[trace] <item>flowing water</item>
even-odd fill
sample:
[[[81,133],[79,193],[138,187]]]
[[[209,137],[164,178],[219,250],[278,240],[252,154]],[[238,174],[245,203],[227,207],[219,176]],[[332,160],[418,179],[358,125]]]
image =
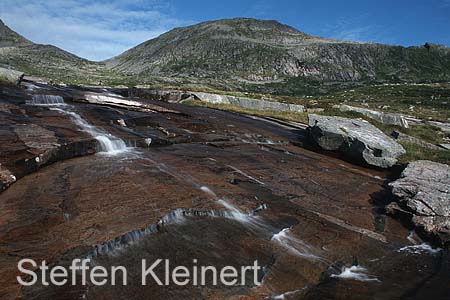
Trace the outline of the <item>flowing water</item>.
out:
[[[42,106],[55,105],[65,105],[64,99],[60,96],[54,95],[48,95],[36,94],[38,95],[33,95],[32,99],[27,101],[26,103],[30,105],[38,105]]]
[[[126,152],[130,150],[130,148],[128,148],[123,140],[113,135],[102,130],[95,126],[90,124],[78,114],[72,111],[66,110],[59,108],[54,108],[52,109],[58,111],[70,116],[75,123],[84,131],[88,133],[98,141],[100,146],[100,153],[106,153],[110,155],[115,155]]]
[[[129,151],[130,149],[123,140],[104,131],[95,126],[90,124],[77,113],[73,111],[73,107],[67,105],[61,96],[36,94],[38,95],[33,95],[32,100],[26,102],[28,105],[45,106],[57,106],[49,108],[52,110],[57,111],[70,116],[73,121],[85,132],[86,132],[96,139],[99,143],[99,152],[108,154],[109,155],[115,155]]]

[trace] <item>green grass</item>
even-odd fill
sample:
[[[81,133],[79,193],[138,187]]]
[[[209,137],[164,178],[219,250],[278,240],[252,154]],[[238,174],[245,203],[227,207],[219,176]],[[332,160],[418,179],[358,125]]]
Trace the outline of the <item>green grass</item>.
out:
[[[399,160],[400,163],[407,163],[412,161],[421,160],[428,160],[446,164],[450,164],[450,151],[444,150],[433,150],[414,144],[404,142],[400,142],[406,151],[406,154],[400,157]]]

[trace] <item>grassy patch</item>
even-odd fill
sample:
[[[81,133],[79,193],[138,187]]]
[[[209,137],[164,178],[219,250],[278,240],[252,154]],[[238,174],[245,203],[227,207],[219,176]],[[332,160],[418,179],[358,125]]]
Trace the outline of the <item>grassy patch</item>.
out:
[[[414,144],[403,142],[401,142],[402,146],[406,149],[406,154],[400,157],[399,162],[402,163],[407,163],[412,161],[421,160],[428,160],[442,163],[450,165],[450,151],[444,150],[434,150],[430,149]]]

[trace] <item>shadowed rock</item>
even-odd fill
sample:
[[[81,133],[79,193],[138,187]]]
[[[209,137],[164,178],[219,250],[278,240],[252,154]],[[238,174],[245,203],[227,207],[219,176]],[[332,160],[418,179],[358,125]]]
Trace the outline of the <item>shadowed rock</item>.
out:
[[[322,116],[310,114],[308,132],[310,136],[318,146],[325,150],[332,151],[338,151],[349,157],[371,165],[383,168],[388,168],[392,166],[397,162],[397,158],[406,152],[402,146],[386,135],[380,130],[366,121],[359,119],[351,119],[339,117]]]

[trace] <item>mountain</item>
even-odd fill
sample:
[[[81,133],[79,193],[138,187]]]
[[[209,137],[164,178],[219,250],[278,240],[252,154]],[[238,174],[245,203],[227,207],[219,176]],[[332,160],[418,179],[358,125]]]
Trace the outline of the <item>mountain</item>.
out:
[[[81,77],[95,79],[98,72],[102,72],[105,68],[104,64],[92,62],[74,55],[57,47],[50,45],[35,44],[12,30],[0,20],[0,67],[13,68],[24,72],[30,75],[36,75],[45,77],[51,79],[64,80],[75,80]]]
[[[239,18],[205,22],[196,25],[174,29],[154,39],[145,42],[115,57],[100,63],[88,61],[53,46],[35,44],[14,32],[0,21],[0,66],[12,67],[27,73],[69,82],[120,84],[134,85],[142,84],[183,87],[213,88],[254,92],[292,94],[302,94],[321,93],[354,85],[362,85],[387,82],[435,82],[450,81],[450,48],[429,43],[416,47],[408,47],[335,40],[312,36],[275,21]]]
[[[110,68],[142,78],[157,76],[172,78],[185,78],[191,81],[197,80],[219,85],[238,87],[256,85],[293,87],[307,83],[313,84],[357,82],[440,81],[450,81],[450,48],[429,44],[418,47],[406,47],[333,40],[311,36],[279,22],[242,18],[206,22],[191,26],[172,30],[156,38],[143,43],[105,62]]]

